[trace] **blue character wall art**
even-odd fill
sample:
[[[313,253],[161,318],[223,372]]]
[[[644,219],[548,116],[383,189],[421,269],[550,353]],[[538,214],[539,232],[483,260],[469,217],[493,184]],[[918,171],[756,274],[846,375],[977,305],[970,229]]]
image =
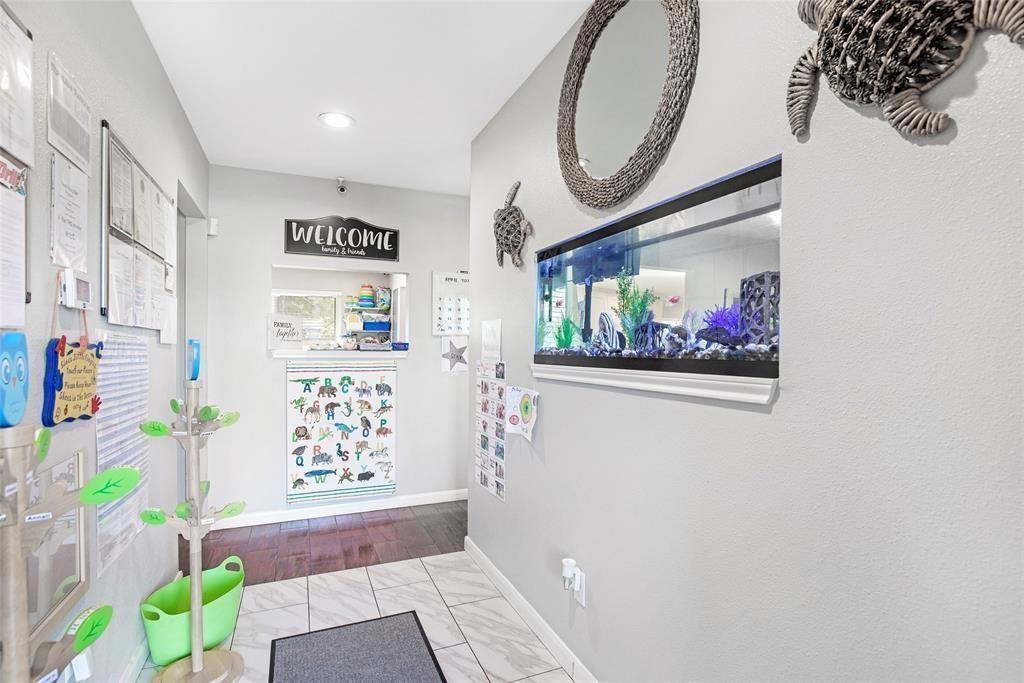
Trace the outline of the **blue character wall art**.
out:
[[[0,335],[0,427],[10,427],[19,424],[23,418],[28,400],[28,363],[26,335],[21,332],[7,332]]]

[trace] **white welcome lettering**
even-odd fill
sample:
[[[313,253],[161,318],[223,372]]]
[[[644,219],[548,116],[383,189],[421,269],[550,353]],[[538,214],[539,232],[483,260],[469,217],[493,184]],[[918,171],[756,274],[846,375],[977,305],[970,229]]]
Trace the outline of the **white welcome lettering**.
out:
[[[292,238],[293,242],[298,242],[300,241],[308,244],[314,227],[308,225],[300,227],[297,222],[292,221],[291,228],[292,226]]]

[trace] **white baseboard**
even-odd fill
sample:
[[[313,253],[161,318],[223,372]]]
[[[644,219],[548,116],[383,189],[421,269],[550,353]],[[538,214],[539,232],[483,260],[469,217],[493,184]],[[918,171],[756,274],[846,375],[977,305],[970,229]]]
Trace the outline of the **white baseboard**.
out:
[[[465,550],[473,559],[539,638],[575,683],[598,683],[596,678],[533,607],[472,540],[468,535],[465,539]]]
[[[226,529],[308,519],[412,506],[432,504],[467,499],[468,489],[455,489],[442,491],[378,498],[355,499],[347,502],[328,505],[317,505],[305,507],[291,507],[280,510],[245,513],[232,518],[224,519],[214,525],[213,529]]]
[[[119,683],[135,683],[141,671],[144,667],[148,659],[149,651],[147,640],[143,640],[134,650],[129,657],[127,665],[119,678]]]

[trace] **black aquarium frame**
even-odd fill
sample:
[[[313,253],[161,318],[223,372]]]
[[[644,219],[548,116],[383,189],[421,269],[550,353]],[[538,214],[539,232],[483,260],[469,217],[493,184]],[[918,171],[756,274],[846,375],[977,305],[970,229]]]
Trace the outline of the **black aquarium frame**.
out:
[[[782,176],[782,157],[779,155],[732,174],[720,178],[581,234],[537,251],[536,256],[538,264],[551,258],[650,222],[760,184]],[[534,364],[700,374],[778,379],[779,375],[779,361],[714,360],[685,358],[678,359],[634,357],[555,355],[534,353]]]

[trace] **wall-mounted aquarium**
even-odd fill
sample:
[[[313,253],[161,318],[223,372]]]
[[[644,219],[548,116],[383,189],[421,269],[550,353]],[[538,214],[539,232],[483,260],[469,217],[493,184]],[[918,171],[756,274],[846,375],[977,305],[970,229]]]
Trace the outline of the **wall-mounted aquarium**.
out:
[[[781,158],[776,158],[695,189],[538,252],[535,364],[777,378],[780,349],[780,303]]]

